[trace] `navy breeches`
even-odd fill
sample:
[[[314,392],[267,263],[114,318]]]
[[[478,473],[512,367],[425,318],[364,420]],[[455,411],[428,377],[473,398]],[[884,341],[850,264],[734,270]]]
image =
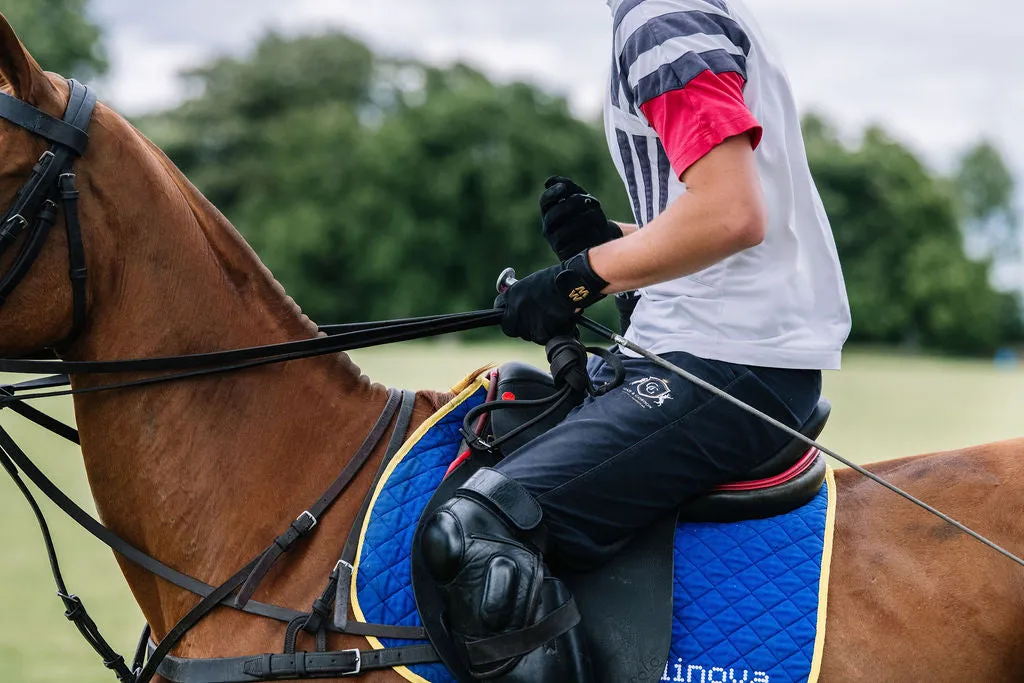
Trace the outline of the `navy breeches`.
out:
[[[741,480],[747,472],[769,459],[791,439],[787,434],[649,361],[619,355],[626,368],[626,382],[603,397],[589,397],[561,423],[508,456],[496,468],[521,482],[541,503],[551,540],[548,556],[555,564],[578,568],[593,568],[608,560],[637,531],[649,525],[690,498],[724,483]],[[789,370],[753,367],[702,359],[686,353],[668,353],[664,358],[795,429],[810,416],[821,395],[821,372],[816,370]],[[613,374],[604,362],[592,364],[591,373],[596,385],[608,381]]]

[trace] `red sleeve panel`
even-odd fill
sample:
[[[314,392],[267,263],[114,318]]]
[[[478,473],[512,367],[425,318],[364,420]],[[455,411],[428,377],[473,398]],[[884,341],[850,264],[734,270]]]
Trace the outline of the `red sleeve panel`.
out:
[[[744,79],[739,73],[727,72],[716,74],[708,70],[693,78],[684,88],[669,91],[641,105],[641,110],[661,140],[674,170],[679,177],[696,162],[728,138],[749,132],[752,146],[756,150],[762,136],[762,127],[745,104],[743,93]]]

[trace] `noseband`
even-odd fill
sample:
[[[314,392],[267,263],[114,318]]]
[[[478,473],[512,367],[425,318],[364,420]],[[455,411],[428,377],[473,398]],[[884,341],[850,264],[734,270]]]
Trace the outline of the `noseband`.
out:
[[[64,208],[70,267],[69,273],[73,295],[73,322],[71,331],[65,343],[72,341],[82,329],[86,314],[86,283],[87,271],[77,206],[78,192],[75,186],[74,161],[84,154],[88,141],[87,129],[96,104],[96,96],[86,86],[69,78],[70,95],[63,119],[58,119],[35,107],[4,93],[0,93],[0,117],[52,143],[50,147],[38,160],[0,225],[0,257],[4,254],[24,232],[28,235],[10,270],[0,278],[0,306],[4,303],[27,274],[40,252],[52,226],[56,221],[59,201]]]

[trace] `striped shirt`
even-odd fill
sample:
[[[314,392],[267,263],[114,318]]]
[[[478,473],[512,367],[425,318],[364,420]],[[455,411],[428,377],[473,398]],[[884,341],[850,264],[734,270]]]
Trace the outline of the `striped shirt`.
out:
[[[741,0],[609,0],[614,19],[613,58],[605,111],[605,124],[610,151],[628,192],[636,222],[643,227],[687,191],[680,178],[690,166],[727,138],[747,133],[753,145],[768,214],[765,242],[693,275],[644,288],[627,337],[654,352],[683,351],[704,357],[742,364],[785,368],[826,369],[839,368],[841,351],[851,325],[845,287],[829,223],[809,171],[796,108],[788,79]]]

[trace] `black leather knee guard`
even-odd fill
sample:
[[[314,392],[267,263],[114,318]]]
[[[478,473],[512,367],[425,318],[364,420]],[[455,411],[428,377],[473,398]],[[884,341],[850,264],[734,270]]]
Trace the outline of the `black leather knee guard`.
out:
[[[471,674],[478,679],[499,679],[504,683],[561,683],[591,680],[578,611],[568,590],[558,579],[548,576],[540,549],[543,545],[542,511],[538,503],[518,482],[495,470],[484,468],[473,475],[451,500],[441,506],[424,528],[422,546],[426,567],[441,590],[447,610],[446,621],[453,638],[459,645]]]

